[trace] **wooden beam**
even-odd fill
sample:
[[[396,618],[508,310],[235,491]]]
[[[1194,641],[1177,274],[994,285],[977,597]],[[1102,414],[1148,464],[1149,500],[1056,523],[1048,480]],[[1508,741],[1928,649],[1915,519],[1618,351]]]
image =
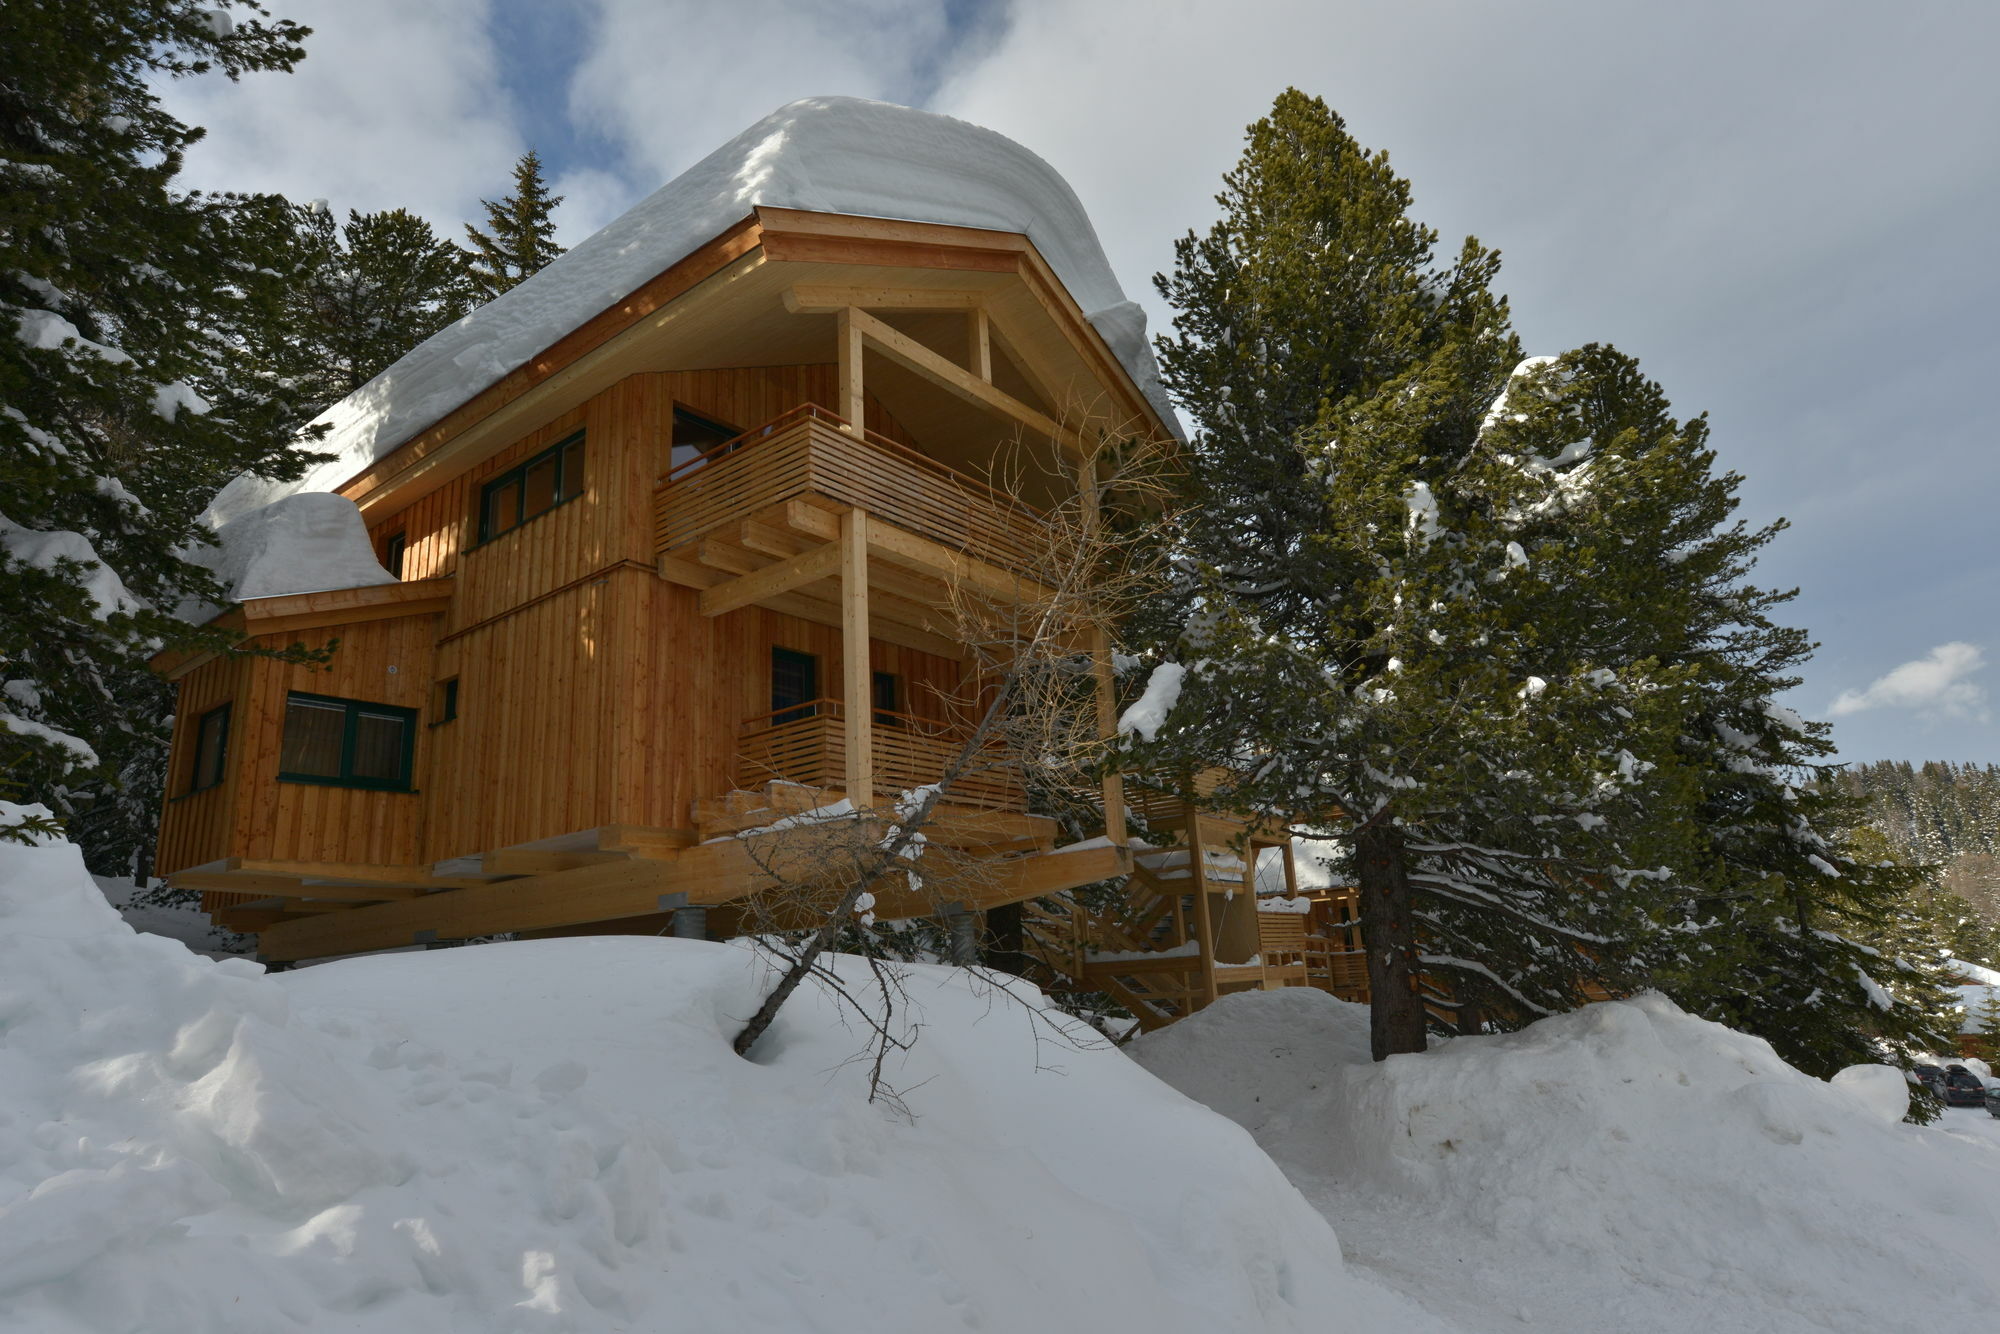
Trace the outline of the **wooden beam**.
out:
[[[327,881],[343,881],[357,884],[433,888],[456,888],[484,885],[484,880],[439,876],[423,866],[380,865],[364,863],[338,863],[230,858],[223,862],[224,869],[245,871],[250,873]],[[315,892],[322,887],[312,886]]]
[[[1042,413],[965,370],[862,310],[848,307],[841,328],[844,349],[847,339],[856,335],[901,366],[995,415],[1009,418],[1081,455],[1082,443],[1075,434]]]
[[[530,849],[504,849],[485,853],[481,859],[482,870],[489,874],[513,876],[541,875],[591,866],[630,860],[629,854],[613,852],[551,851]]]
[[[871,609],[879,612],[909,606],[910,614],[900,621],[877,615],[871,624],[871,636],[884,642],[949,659],[964,658],[966,646],[924,627],[929,622],[915,618],[924,610],[897,598],[882,597],[872,600]],[[770,599],[764,604],[771,610],[822,625],[840,627],[844,620],[838,603],[791,592]],[[658,558],[660,577],[688,588],[701,589],[712,587],[730,578],[728,574],[693,561],[670,556]]]
[[[978,308],[985,299],[984,293],[977,290],[883,286],[843,286],[820,284],[796,284],[785,292],[784,301],[787,309],[793,313],[814,314],[836,313],[845,307],[910,310],[957,310]]]
[[[869,514],[857,508],[842,514],[840,539],[833,549],[837,553],[842,613],[843,694],[844,708],[845,779],[850,801],[860,810],[874,805],[874,776],[872,735],[873,703],[868,568]]]
[[[787,558],[801,554],[813,544],[790,529],[752,519],[743,521],[738,527],[736,541],[747,549],[778,558]],[[837,539],[837,519],[834,530],[827,540]]]
[[[840,415],[858,431],[865,429],[865,395],[863,375],[863,333],[856,320],[871,318],[851,307],[843,307],[836,318],[837,366],[837,395]]]
[[[845,569],[845,553],[842,544],[828,544],[799,555],[779,561],[701,592],[699,602],[701,615],[712,618],[740,608],[756,604],[803,586],[817,582]],[[865,619],[866,605],[864,588],[861,608]]]
[[[990,383],[992,379],[991,342],[991,320],[984,306],[973,307],[968,316],[968,370],[979,379]]]
[[[986,561],[878,520],[870,526],[869,548],[877,556],[927,572],[934,573],[947,582],[966,585],[987,596],[1006,602],[1039,600],[1053,594],[1046,586]]]

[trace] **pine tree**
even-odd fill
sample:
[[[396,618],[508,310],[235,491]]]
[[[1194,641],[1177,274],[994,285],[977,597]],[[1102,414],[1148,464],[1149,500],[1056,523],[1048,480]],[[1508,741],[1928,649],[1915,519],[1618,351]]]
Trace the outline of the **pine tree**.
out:
[[[1686,674],[1600,656],[1592,624],[1560,594],[1585,585],[1645,602],[1628,571],[1681,539],[1655,527],[1643,549],[1622,544],[1611,510],[1578,502],[1616,468],[1650,466],[1586,445],[1605,370],[1585,354],[1522,365],[1503,301],[1488,290],[1498,257],[1469,239],[1449,268],[1432,265],[1434,234],[1405,217],[1410,193],[1381,155],[1362,151],[1323,103],[1289,90],[1255,127],[1243,161],[1225,180],[1222,222],[1178,244],[1176,272],[1158,285],[1177,308],[1175,337],[1159,344],[1166,381],[1196,421],[1188,557],[1152,628],[1159,651],[1190,664],[1178,728],[1150,748],[1150,763],[1189,772],[1217,756],[1241,756],[1224,800],[1291,813],[1352,840],[1369,950],[1377,1054],[1423,1049],[1428,1011],[1536,1016],[1577,1003],[1597,977],[1618,974],[1644,921],[1641,869],[1658,864],[1661,833],[1640,814],[1679,773],[1660,764]]]
[[[216,596],[212,578],[179,554],[199,539],[196,514],[220,482],[245,469],[296,470],[307,460],[286,450],[297,404],[250,363],[244,333],[280,259],[260,244],[284,203],[274,198],[179,193],[172,187],[186,147],[201,135],[165,112],[153,88],[163,78],[292,68],[307,31],[239,0],[236,19],[197,0],[21,0],[0,11],[0,179],[0,325],[15,336],[0,339],[0,756],[9,796],[45,802],[65,814],[93,788],[101,796],[157,735],[159,719],[128,717],[146,654],[166,643],[206,642],[172,613],[187,596]]]
[[[1824,738],[1773,703],[1810,642],[1767,617],[1786,598],[1745,584],[1757,552],[1780,530],[1731,523],[1738,477],[1714,474],[1704,421],[1680,422],[1631,359],[1605,346],[1522,362],[1503,300],[1489,292],[1499,259],[1469,239],[1448,268],[1432,264],[1433,233],[1407,220],[1408,188],[1319,101],[1288,90],[1258,125],[1219,198],[1224,217],[1205,237],[1187,236],[1160,291],[1176,306],[1175,336],[1158,344],[1165,379],[1196,424],[1184,560],[1141,634],[1189,669],[1173,725],[1137,757],[1170,773],[1225,760],[1237,777],[1218,795],[1243,808],[1282,812],[1352,842],[1368,941],[1376,1055],[1423,1049],[1427,1023],[1520,1023],[1599,993],[1668,982],[1699,1003],[1725,991],[1730,972],[1757,960],[1786,1002],[1819,1007],[1801,1026],[1842,1049],[1921,1031],[1923,1006],[1890,1001],[1889,1016],[1859,1014],[1887,995],[1874,972],[1892,971],[1835,931],[1825,886],[1837,880],[1856,912],[1875,911],[1892,878],[1842,865],[1837,810],[1800,792]]]
[[[430,336],[464,315],[475,302],[466,256],[455,244],[437,236],[427,222],[402,208],[367,214],[351,211],[343,226],[323,204],[294,205],[286,219],[291,261],[257,348],[272,373],[294,383],[309,416],[356,390]]]
[[[477,301],[489,301],[514,287],[565,252],[554,241],[554,225],[550,217],[564,197],[550,195],[543,180],[538,156],[532,149],[519,160],[514,171],[515,193],[499,201],[481,201],[487,213],[488,232],[468,223],[466,230],[471,243],[470,280]]]

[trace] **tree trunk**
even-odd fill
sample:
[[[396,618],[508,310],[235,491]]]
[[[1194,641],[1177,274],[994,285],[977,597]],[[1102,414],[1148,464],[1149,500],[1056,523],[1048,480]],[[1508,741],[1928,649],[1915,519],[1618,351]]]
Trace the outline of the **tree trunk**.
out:
[[[1413,967],[1416,951],[1405,851],[1400,833],[1387,824],[1369,824],[1356,831],[1356,845],[1361,925],[1371,996],[1371,1048],[1373,1059],[1425,1050],[1427,1019]]]

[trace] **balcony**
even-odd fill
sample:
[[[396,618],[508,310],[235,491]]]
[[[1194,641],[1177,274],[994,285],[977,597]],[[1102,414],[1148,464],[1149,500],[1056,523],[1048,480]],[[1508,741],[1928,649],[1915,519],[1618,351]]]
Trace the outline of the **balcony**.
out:
[[[739,788],[754,789],[777,780],[819,788],[846,788],[848,720],[841,700],[819,699],[744,720],[740,731],[736,778]],[[882,709],[869,709],[874,792],[891,799],[900,792],[939,781],[947,767],[958,760],[970,733],[966,727]],[[1026,793],[997,743],[972,760],[945,796],[954,805],[1017,811],[1026,810]]]
[[[852,508],[868,512],[875,520],[1018,576],[1032,576],[1045,545],[1041,517],[1033,508],[992,487],[872,432],[858,430],[818,405],[806,404],[677,466],[660,484],[655,514],[657,549],[664,556],[717,536],[733,540],[745,523],[782,509],[791,501],[805,501],[829,513]]]

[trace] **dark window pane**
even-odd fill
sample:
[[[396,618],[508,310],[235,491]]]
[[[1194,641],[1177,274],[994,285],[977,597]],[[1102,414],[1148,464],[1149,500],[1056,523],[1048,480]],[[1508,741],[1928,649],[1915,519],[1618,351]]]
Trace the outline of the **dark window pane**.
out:
[[[280,762],[280,772],[316,777],[339,778],[341,774],[341,754],[347,711],[345,705],[292,697],[287,703]]]
[[[199,722],[191,790],[201,790],[218,785],[222,780],[226,762],[226,755],[229,708],[225,705],[202,716]]]
[[[400,532],[391,536],[386,543],[384,565],[390,574],[399,579],[403,579],[406,544],[406,534]]]
[[[899,678],[894,674],[880,671],[873,673],[873,702],[877,711],[874,717],[875,726],[898,726],[901,720],[895,715],[899,707],[900,687]]]
[[[438,696],[437,717],[436,721],[441,722],[453,720],[458,716],[458,678],[451,678],[440,683]]]
[[[578,438],[563,448],[561,456],[561,485],[559,499],[565,500],[577,497],[583,493],[585,486],[584,441]]]
[[[699,469],[693,466],[703,455],[740,434],[736,429],[704,418],[676,407],[673,416],[670,456],[670,476],[683,476]]]
[[[553,507],[557,499],[556,484],[556,457],[551,455],[531,464],[525,472],[523,518],[532,517]]]
[[[808,704],[818,697],[818,659],[812,655],[790,650],[774,648],[772,652],[772,725],[778,725],[813,716],[816,711],[810,707],[794,707]]]
[[[375,782],[400,782],[403,778],[403,760],[408,732],[406,717],[400,714],[390,715],[364,709],[357,709],[356,739],[351,778]]]
[[[520,483],[518,478],[512,478],[494,486],[488,491],[484,530],[487,537],[496,536],[518,525],[520,518]]]

